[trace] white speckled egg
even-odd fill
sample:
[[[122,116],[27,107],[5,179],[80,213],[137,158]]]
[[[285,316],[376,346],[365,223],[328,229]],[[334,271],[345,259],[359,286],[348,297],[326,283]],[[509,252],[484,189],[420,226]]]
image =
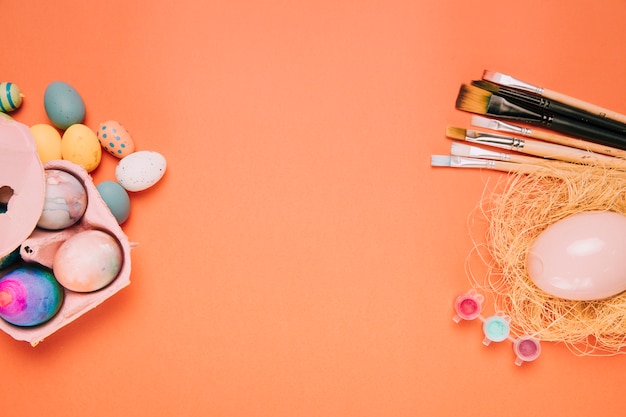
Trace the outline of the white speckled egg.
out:
[[[115,173],[117,182],[128,191],[134,192],[144,190],[151,187],[159,181],[165,173],[166,169],[166,160],[160,153],[153,151],[137,151],[121,159],[116,168]]]
[[[134,152],[135,150],[135,143],[125,127],[117,121],[110,120],[100,124],[96,133],[102,147],[110,154],[120,159]]]

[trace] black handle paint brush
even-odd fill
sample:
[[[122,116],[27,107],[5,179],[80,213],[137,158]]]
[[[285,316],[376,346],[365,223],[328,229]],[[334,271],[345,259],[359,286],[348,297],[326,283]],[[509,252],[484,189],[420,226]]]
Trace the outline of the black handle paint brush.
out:
[[[497,118],[512,120],[538,126],[558,132],[605,145],[622,149],[626,149],[626,137],[615,132],[591,126],[582,122],[558,115],[545,115],[538,111],[530,110],[505,98],[475,86],[463,84],[460,89],[456,102],[456,109],[476,114],[487,115]]]
[[[620,133],[626,136],[626,124],[599,116],[579,109],[575,107],[509,87],[500,86],[489,81],[481,80],[474,80],[471,84],[475,86],[508,99],[511,101],[531,109],[535,109],[548,114],[558,114],[585,123]]]
[[[526,82],[509,75],[484,69],[482,79],[501,85],[525,91],[536,95],[572,106],[596,115],[600,117],[609,119],[624,123],[626,123],[626,115],[604,108],[544,87]]]

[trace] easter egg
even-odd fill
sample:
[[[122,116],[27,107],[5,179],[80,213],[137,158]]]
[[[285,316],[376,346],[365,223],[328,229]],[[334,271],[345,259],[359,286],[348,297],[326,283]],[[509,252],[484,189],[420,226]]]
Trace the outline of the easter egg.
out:
[[[81,124],[74,124],[66,129],[62,136],[61,147],[62,158],[81,166],[88,172],[90,172],[97,168],[101,161],[102,153],[102,149],[96,135],[88,126]]]
[[[21,106],[23,96],[20,89],[16,84],[9,82],[0,82],[0,112],[10,112],[15,110]]]
[[[44,206],[40,217],[37,226],[44,229],[53,230],[60,230],[71,226],[80,220],[86,210],[87,204],[87,194],[85,189],[81,182],[73,175],[62,170],[52,169],[47,169],[45,172],[45,197]]]
[[[7,255],[0,257],[0,269],[3,269],[8,267],[17,262],[20,258],[20,247],[18,247],[12,252]]]
[[[38,155],[43,164],[51,160],[62,159],[61,148],[61,134],[53,126],[46,124],[37,124],[30,127],[30,130],[35,140]]]
[[[63,290],[49,269],[33,265],[28,265],[14,269],[0,279],[0,317],[6,321],[17,326],[35,326],[50,320],[60,309],[64,296]]]
[[[125,127],[118,122],[113,120],[109,120],[100,124],[96,134],[103,148],[112,155],[120,159],[134,152],[135,150],[135,144]]]
[[[44,107],[47,115],[54,126],[60,129],[66,129],[73,124],[82,123],[85,117],[85,106],[82,98],[78,92],[68,83],[61,81],[56,81],[49,84],[46,89],[44,95]]]
[[[115,174],[118,183],[128,191],[134,192],[144,190],[151,187],[159,181],[165,173],[166,169],[166,161],[164,157],[157,152],[151,151],[137,151],[121,159],[116,168]]]
[[[529,248],[527,256],[527,271],[530,278],[540,289],[553,296],[571,300],[596,300],[610,297],[626,290],[626,216],[613,212],[590,211],[573,215],[556,222],[542,231]]]
[[[77,292],[92,292],[103,288],[113,281],[121,270],[123,259],[122,249],[118,241],[109,233],[94,229],[80,232],[72,236],[62,243],[54,256],[53,265],[53,271],[56,278],[61,285],[69,290]]]
[[[120,225],[128,219],[130,212],[130,199],[126,190],[119,184],[113,181],[103,181],[96,186],[97,189],[100,195],[107,206]]]

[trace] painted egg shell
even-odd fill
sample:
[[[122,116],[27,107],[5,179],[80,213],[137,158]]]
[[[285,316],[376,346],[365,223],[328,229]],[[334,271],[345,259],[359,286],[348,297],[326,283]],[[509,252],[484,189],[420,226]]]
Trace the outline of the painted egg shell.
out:
[[[112,155],[120,159],[134,152],[135,150],[135,143],[126,129],[126,128],[116,121],[110,120],[100,124],[96,134],[103,148]]]
[[[82,123],[85,117],[85,106],[82,98],[78,92],[68,83],[61,81],[56,81],[49,84],[46,89],[44,95],[44,105],[46,113],[54,126],[60,129],[66,129],[73,124]]]
[[[41,324],[52,318],[60,309],[64,296],[63,290],[56,280],[51,271],[46,268],[33,265],[19,267],[0,278],[0,317],[6,321],[17,326],[33,326]]]
[[[16,84],[9,82],[0,82],[0,112],[9,112],[15,110],[21,106],[23,96],[20,89]]]
[[[62,159],[61,148],[61,135],[57,129],[50,125],[46,124],[37,124],[30,127],[30,130],[35,140],[38,154],[42,163],[45,163],[51,160],[55,160]]]
[[[95,170],[101,162],[102,153],[102,149],[95,133],[88,127],[82,124],[75,124],[66,129],[62,136],[61,147],[62,158],[81,166],[88,172]]]
[[[626,290],[626,216],[613,212],[591,211],[572,215],[549,226],[538,236],[529,249],[527,260],[527,271],[533,282],[541,289],[547,293],[560,298],[572,300],[593,300],[607,298]]]
[[[81,219],[86,210],[87,204],[87,194],[85,189],[81,182],[73,175],[62,170],[53,169],[49,169],[45,171],[45,201],[41,216],[37,224],[38,227],[49,230],[60,230],[71,226]]]
[[[126,190],[116,182],[112,181],[103,181],[97,185],[97,189],[100,195],[107,206],[120,225],[128,219],[130,212],[130,199]]]
[[[92,292],[103,288],[113,281],[121,270],[123,259],[123,253],[120,244],[113,236],[106,232],[94,229],[77,233],[63,242],[55,254],[53,262],[53,271],[56,278],[61,285],[69,290],[77,292]]]
[[[118,183],[128,191],[134,192],[144,190],[156,184],[163,176],[166,170],[166,161],[164,157],[157,152],[151,151],[137,151],[121,159],[116,168],[115,174]]]

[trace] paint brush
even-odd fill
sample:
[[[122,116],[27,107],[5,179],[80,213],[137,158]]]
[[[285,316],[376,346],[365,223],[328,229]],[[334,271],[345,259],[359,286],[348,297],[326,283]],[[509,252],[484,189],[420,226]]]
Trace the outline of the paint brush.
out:
[[[590,126],[584,123],[558,115],[545,115],[538,111],[528,109],[507,99],[475,86],[463,84],[460,89],[456,102],[457,109],[476,114],[487,115],[500,119],[506,119],[543,127],[563,134],[570,135],[593,142],[615,147],[626,150],[626,137],[615,132]]]
[[[626,169],[626,160],[605,155],[601,155],[586,151],[561,145],[530,139],[520,138],[492,133],[466,129],[455,127],[448,127],[446,131],[446,136],[452,139],[461,140],[480,145],[509,150],[536,156],[574,163],[601,165],[608,168]]]
[[[604,118],[568,105],[520,90],[499,85],[489,81],[483,80],[473,80],[471,85],[478,87],[503,97],[524,107],[537,110],[546,114],[559,114],[566,117],[588,124],[620,133],[623,135],[626,134],[626,124],[621,123],[610,119]]]
[[[487,70],[484,70],[482,79],[504,86],[524,91],[552,100],[568,105],[593,114],[599,117],[608,119],[623,123],[626,123],[626,115],[621,114],[564,94],[559,92],[523,81],[506,74]]]
[[[548,168],[537,165],[516,163],[496,160],[490,160],[477,158],[445,155],[431,155],[431,166],[436,167],[472,168],[481,168],[510,173],[526,174],[537,173],[554,174],[555,171]]]
[[[568,162],[548,159],[540,157],[523,155],[513,153],[501,152],[483,148],[479,146],[469,145],[457,142],[452,142],[450,150],[450,154],[453,156],[458,156],[474,158],[495,160],[518,163],[525,164],[530,164],[542,166],[549,166],[563,168],[570,168],[574,165]]]
[[[470,122],[472,126],[484,128],[497,131],[511,133],[544,141],[589,151],[600,154],[623,158],[626,158],[626,150],[616,148],[554,133],[520,126],[499,120],[493,119],[478,115],[472,115]]]

